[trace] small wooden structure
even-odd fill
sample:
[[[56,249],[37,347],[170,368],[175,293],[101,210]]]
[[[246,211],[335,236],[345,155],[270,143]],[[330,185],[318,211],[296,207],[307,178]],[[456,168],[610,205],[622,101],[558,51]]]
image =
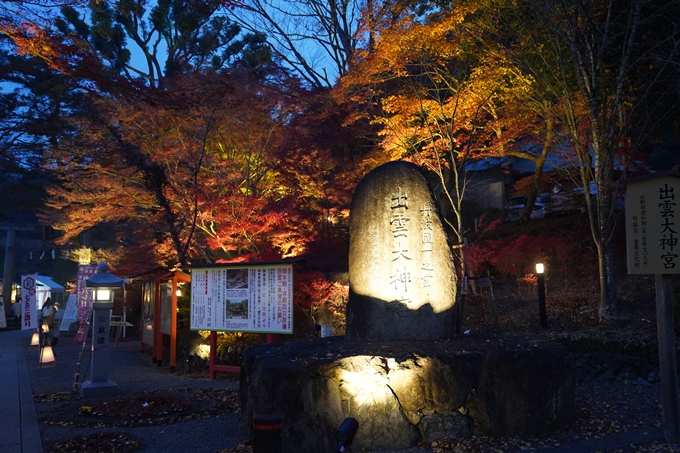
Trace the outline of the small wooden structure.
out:
[[[191,276],[181,271],[172,271],[162,268],[155,268],[130,277],[131,280],[141,280],[142,286],[142,320],[141,347],[143,352],[149,347],[152,353],[153,362],[162,367],[163,361],[163,336],[170,336],[169,364],[171,373],[175,371],[176,367],[177,319],[177,292],[179,283],[191,282]]]

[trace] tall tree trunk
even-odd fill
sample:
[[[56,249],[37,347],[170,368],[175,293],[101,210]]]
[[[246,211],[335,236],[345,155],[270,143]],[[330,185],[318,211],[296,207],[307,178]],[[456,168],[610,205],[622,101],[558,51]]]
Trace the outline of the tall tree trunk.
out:
[[[4,268],[3,277],[2,292],[6,319],[8,318],[11,305],[11,298],[15,269],[16,239],[17,234],[16,230],[8,229],[7,234],[5,248]]]
[[[527,200],[521,216],[521,221],[525,222],[529,221],[533,207],[536,201],[546,160],[549,152],[552,146],[555,134],[555,121],[553,117],[548,115],[546,119],[545,130],[546,134],[543,143],[541,153],[533,159],[536,166],[531,190],[527,197]],[[524,157],[520,155],[517,157]]]

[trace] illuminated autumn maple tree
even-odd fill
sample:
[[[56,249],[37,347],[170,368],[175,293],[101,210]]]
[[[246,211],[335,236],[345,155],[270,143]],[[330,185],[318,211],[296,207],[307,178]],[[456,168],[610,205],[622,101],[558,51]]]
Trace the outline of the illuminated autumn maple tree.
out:
[[[382,139],[379,150],[372,158],[376,164],[389,160],[406,159],[424,166],[438,177],[440,191],[453,215],[449,219],[459,244],[464,236],[462,205],[467,181],[466,166],[470,160],[493,156],[514,154],[534,160],[544,159],[552,144],[554,119],[549,115],[542,118],[536,110],[534,79],[522,71],[498,49],[485,43],[484,29],[474,27],[479,6],[475,1],[433,10],[423,17],[421,10],[404,8],[394,10],[395,15],[387,15],[384,9],[364,19],[374,27],[364,32],[371,38],[350,74],[342,80],[342,95],[363,103],[367,108],[362,113],[370,116],[372,121],[380,126]],[[526,152],[515,144],[533,134],[537,126],[546,130],[542,152],[538,155]]]
[[[364,110],[358,112],[357,117],[366,117],[380,128],[381,145],[367,159],[374,166],[393,160],[408,160],[424,167],[436,178],[435,192],[453,234],[453,244],[463,244],[465,232],[463,202],[468,180],[467,166],[472,160],[497,155],[503,152],[510,140],[505,137],[508,132],[505,115],[518,113],[507,107],[525,105],[533,81],[500,55],[479,44],[479,37],[470,31],[469,23],[478,9],[472,2],[434,9],[424,14],[421,9],[404,7],[402,3],[394,4],[390,15],[385,8],[366,11],[364,36],[368,38],[354,65],[341,81],[338,95],[365,106]],[[461,276],[466,274],[463,247],[458,246],[456,250]]]
[[[192,259],[213,260],[240,254],[258,255],[278,246],[266,236],[275,228],[281,229],[280,190],[276,188],[273,153],[277,146],[278,130],[288,114],[280,90],[268,89],[269,82],[283,83],[286,75],[272,64],[259,36],[239,34],[239,28],[216,14],[225,2],[204,3],[159,2],[148,10],[137,4],[122,2],[90,3],[89,22],[85,22],[79,11],[66,4],[50,29],[35,23],[2,22],[1,31],[12,39],[19,54],[40,58],[49,67],[76,82],[87,95],[89,109],[69,112],[69,121],[78,132],[55,141],[47,150],[47,166],[62,182],[51,188],[45,218],[65,232],[61,242],[75,241],[80,233],[101,226],[116,232],[120,250],[141,261],[185,264]],[[135,45],[148,64],[136,68],[131,61],[128,43]],[[158,244],[151,255],[148,244],[151,240]],[[166,46],[157,47],[159,40],[166,40]]]
[[[147,242],[155,238],[160,262],[186,264],[193,258],[215,259],[222,256],[260,250],[267,240],[262,236],[280,223],[280,214],[269,205],[277,197],[268,150],[276,146],[277,102],[274,92],[262,91],[260,97],[236,80],[212,75],[208,78],[196,74],[189,80],[174,81],[172,88],[157,95],[156,103],[104,98],[97,98],[90,116],[79,119],[82,134],[52,151],[51,164],[62,178],[62,186],[51,189],[51,219],[57,228],[66,231],[61,241],[69,241],[80,232],[104,222],[120,235],[119,239],[130,244]]]

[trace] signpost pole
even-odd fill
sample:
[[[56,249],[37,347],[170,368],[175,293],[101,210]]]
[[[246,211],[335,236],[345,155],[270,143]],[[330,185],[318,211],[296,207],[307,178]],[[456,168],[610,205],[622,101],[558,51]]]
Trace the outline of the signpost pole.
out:
[[[3,300],[3,296],[0,296],[0,328],[6,328],[7,326],[5,312],[4,304]]]
[[[657,332],[659,351],[659,356],[664,426],[664,435],[667,442],[676,444],[680,439],[680,406],[678,402],[678,391],[673,307],[670,274],[655,274],[657,317]]]
[[[173,276],[172,280],[171,297],[170,322],[170,372],[174,373],[176,369],[176,359],[177,349],[176,345],[177,341],[177,307],[178,303],[177,298],[177,278]]]
[[[215,369],[217,362],[217,331],[211,331],[209,340],[210,342],[209,370],[209,375],[210,379],[216,379],[217,374],[217,370]]]

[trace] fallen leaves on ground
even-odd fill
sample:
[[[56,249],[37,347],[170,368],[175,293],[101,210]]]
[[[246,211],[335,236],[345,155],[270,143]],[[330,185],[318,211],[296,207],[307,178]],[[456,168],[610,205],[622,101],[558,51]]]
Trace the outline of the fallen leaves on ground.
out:
[[[193,389],[189,388],[174,388],[162,391],[108,398],[96,404],[75,405],[59,408],[59,415],[50,415],[39,420],[46,425],[76,428],[93,427],[119,428],[124,427],[155,426],[180,422],[188,420],[196,420],[238,410],[240,406],[240,397],[238,391],[220,388]],[[67,400],[62,399],[40,398],[37,402],[58,402]]]
[[[63,391],[61,392],[57,392],[53,394],[34,394],[33,397],[35,402],[51,402],[70,401],[78,399],[79,397],[78,393],[74,391]]]
[[[146,446],[124,433],[113,432],[111,433],[97,433],[92,435],[77,437],[67,441],[53,444],[46,453],[69,453],[76,452],[99,453],[130,453],[143,450]]]
[[[133,398],[117,398],[92,407],[82,405],[78,412],[79,415],[88,416],[95,416],[114,417],[127,415],[132,418],[138,417],[145,418],[167,415],[171,413],[186,412],[192,409],[191,403],[179,398],[172,394],[151,394],[138,396]]]

